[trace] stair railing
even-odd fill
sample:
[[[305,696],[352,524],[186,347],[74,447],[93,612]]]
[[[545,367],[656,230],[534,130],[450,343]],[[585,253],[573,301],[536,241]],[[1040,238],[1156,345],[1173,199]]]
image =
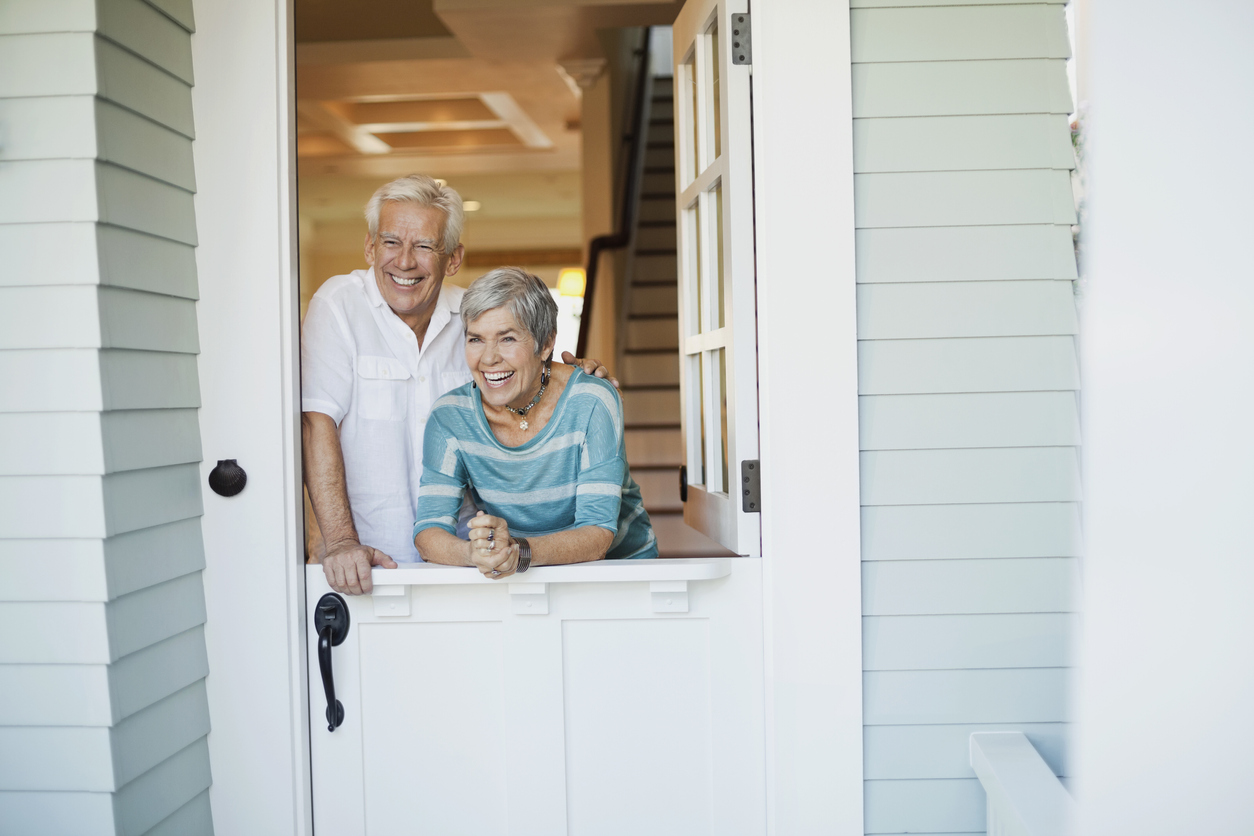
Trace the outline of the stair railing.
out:
[[[605,252],[626,247],[632,242],[639,202],[640,186],[647,147],[648,123],[648,97],[651,93],[651,27],[644,27],[643,46],[634,52],[638,59],[633,96],[631,102],[630,133],[623,136],[630,144],[627,152],[623,157],[621,201],[617,232],[590,239],[585,271],[585,291],[576,351],[577,357],[584,358],[586,354],[597,284],[598,268],[601,255]]]

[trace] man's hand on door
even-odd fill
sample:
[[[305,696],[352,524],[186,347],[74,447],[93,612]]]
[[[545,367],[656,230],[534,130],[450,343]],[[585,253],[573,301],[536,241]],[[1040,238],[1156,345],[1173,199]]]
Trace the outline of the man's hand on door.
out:
[[[322,560],[324,571],[328,584],[337,592],[353,595],[367,594],[372,591],[371,567],[382,566],[386,568],[397,568],[397,563],[388,555],[372,547],[353,542],[351,543],[327,544],[326,553]]]

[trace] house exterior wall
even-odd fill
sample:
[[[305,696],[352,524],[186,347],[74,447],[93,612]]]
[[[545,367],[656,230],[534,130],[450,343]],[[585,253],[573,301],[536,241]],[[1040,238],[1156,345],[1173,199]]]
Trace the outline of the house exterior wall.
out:
[[[1066,750],[1067,688],[1079,517],[1077,320],[1072,285],[1076,272],[1070,225],[1076,222],[1068,172],[1073,166],[1065,60],[1069,54],[1064,9],[1060,3],[987,4],[856,0],[851,9],[861,452],[865,833],[979,833],[985,830],[984,793],[968,764],[967,735],[976,730],[1023,730],[1059,775],[1068,775]]]
[[[191,101],[190,3],[177,0],[29,0],[0,6],[0,400],[0,722],[0,834],[209,834],[205,619],[202,571],[199,406]]]

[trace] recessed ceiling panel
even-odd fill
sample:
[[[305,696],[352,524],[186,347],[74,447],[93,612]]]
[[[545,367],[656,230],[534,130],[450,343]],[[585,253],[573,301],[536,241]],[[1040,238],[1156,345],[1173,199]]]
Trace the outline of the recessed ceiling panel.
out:
[[[344,115],[355,124],[405,123],[424,123],[490,121],[498,120],[498,116],[477,97],[353,103],[344,105]]]
[[[375,135],[393,148],[410,148],[437,149],[441,148],[458,149],[502,147],[518,148],[524,145],[513,132],[506,128],[482,130],[428,131],[393,133],[382,133]]]

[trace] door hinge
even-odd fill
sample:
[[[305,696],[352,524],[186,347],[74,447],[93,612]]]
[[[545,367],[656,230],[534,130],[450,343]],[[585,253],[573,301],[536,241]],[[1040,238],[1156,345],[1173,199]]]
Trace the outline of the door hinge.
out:
[[[751,15],[747,13],[738,13],[731,15],[732,31],[732,64],[737,65],[752,65],[751,37]]]
[[[760,466],[758,460],[746,460],[741,463],[742,482],[741,486],[742,492],[742,510],[747,513],[760,513],[761,498],[760,493]]]

